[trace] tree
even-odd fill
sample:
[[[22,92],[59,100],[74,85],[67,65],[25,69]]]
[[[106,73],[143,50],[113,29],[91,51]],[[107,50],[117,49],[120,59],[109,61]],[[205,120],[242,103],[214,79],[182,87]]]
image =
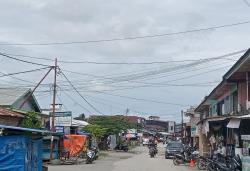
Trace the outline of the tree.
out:
[[[130,124],[126,118],[126,117],[119,115],[115,115],[117,116],[94,116],[90,117],[88,121],[90,124],[94,124],[102,127],[107,129],[109,133],[109,135],[116,134],[120,133],[121,131],[129,129],[135,127],[131,124]]]
[[[91,133],[92,137],[94,138],[97,143],[99,143],[101,139],[102,138],[108,134],[107,130],[108,131],[106,128],[102,128],[101,126],[97,125],[88,125],[82,129],[85,131]]]
[[[41,121],[38,119],[38,114],[35,112],[28,112],[23,120],[21,124],[22,127],[28,128],[41,129],[42,125]]]
[[[91,116],[88,120],[89,123],[93,125],[92,126],[88,126],[83,129],[93,134],[94,133],[93,137],[97,138],[97,142],[99,147],[102,149],[107,149],[107,139],[109,135],[117,135],[117,134],[130,128],[132,128],[131,124],[128,121],[126,117],[120,115],[112,116],[106,116],[102,115],[104,116]]]

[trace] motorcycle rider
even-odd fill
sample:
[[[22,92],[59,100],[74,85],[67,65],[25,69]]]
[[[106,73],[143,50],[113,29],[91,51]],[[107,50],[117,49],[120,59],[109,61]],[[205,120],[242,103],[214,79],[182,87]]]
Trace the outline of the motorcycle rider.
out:
[[[152,147],[154,150],[155,155],[157,152],[157,144],[154,137],[152,137],[149,139],[149,144],[148,145],[149,151]]]

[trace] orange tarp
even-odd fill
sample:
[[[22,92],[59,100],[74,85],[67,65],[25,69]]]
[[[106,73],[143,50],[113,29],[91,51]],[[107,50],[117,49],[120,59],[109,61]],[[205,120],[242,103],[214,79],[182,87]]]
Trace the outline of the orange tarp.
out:
[[[87,136],[81,135],[65,135],[64,142],[64,147],[68,152],[69,150],[69,155],[71,156],[75,156],[79,154],[80,152],[85,150],[86,146],[87,138]]]

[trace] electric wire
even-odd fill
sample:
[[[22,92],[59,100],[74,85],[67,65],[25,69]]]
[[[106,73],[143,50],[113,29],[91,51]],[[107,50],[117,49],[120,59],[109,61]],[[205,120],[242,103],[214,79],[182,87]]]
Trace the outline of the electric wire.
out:
[[[247,1],[249,0],[243,0],[243,1],[250,9],[250,2]]]
[[[60,71],[60,72],[63,76],[68,82],[74,90],[87,104],[93,109],[95,110],[93,111],[99,112],[97,113],[102,114],[102,112],[101,112],[95,107],[90,103],[88,101],[76,88],[73,84],[61,70]]]
[[[174,32],[170,33],[154,34],[149,35],[135,36],[119,38],[104,39],[94,40],[78,41],[64,42],[60,42],[42,43],[0,43],[0,46],[40,46],[59,45],[63,45],[82,44],[96,43],[109,42],[119,41],[130,40],[143,39],[152,38],[163,37],[177,35],[185,34],[211,30],[215,29],[219,29],[228,27],[232,27],[241,25],[248,24],[250,23],[250,21],[242,21],[244,22],[240,22],[234,23],[221,25],[203,28],[194,29],[183,31]]]
[[[203,72],[200,72],[200,73],[187,76],[175,79],[169,80],[165,82],[161,82],[157,84],[160,84],[167,83],[171,82],[178,81],[191,78],[193,77],[202,76],[200,75],[205,74],[220,70],[220,69],[224,69],[229,67],[232,65],[227,65],[229,66],[225,66],[221,67],[211,70]],[[141,86],[136,86],[128,88],[112,89],[99,91],[99,93],[104,92],[116,91],[125,90],[134,89],[141,88],[152,87],[152,85],[139,85]],[[97,92],[94,90],[85,90],[80,92],[87,92],[85,91],[92,92]],[[71,89],[63,89],[63,91],[71,91]]]
[[[49,68],[47,67],[43,68],[40,68],[31,70],[18,72],[6,74],[0,75],[0,77],[11,76],[15,75],[28,73],[33,72],[39,71]]]
[[[198,61],[203,59],[187,59],[185,60],[178,60],[160,61],[142,62],[106,62],[88,61],[72,61],[58,60],[59,63],[74,64],[89,64],[106,65],[147,65],[160,64],[177,63],[189,62],[193,62]],[[30,56],[26,55],[14,54],[8,53],[4,53],[4,54],[13,56],[17,56],[27,58],[37,59],[42,60],[50,61],[54,61],[53,59],[41,57]],[[245,49],[231,54],[230,56],[233,55],[244,52],[248,49]],[[232,59],[225,59],[228,60],[234,60]]]
[[[72,99],[70,100],[79,106],[86,111],[91,114],[92,112],[85,107],[81,104],[78,102],[72,97],[67,93],[64,91],[62,92],[70,99]]]
[[[18,61],[25,63],[36,65],[44,66],[49,67],[51,66],[39,63],[28,61],[16,58],[6,54],[0,52],[0,55],[4,57]]]

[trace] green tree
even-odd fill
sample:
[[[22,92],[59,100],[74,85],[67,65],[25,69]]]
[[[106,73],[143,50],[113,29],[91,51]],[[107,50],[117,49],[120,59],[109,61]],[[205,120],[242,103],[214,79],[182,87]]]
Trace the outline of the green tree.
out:
[[[126,130],[132,128],[134,128],[134,125],[129,123],[125,116],[117,115],[115,116],[94,116],[90,117],[88,121],[90,124],[94,124],[103,127],[101,128],[106,128],[109,134],[109,135],[116,134],[120,133],[122,130]]]
[[[98,125],[88,125],[82,129],[85,131],[91,133],[92,136],[97,143],[99,143],[103,137],[104,137],[108,134],[107,130],[108,131],[107,129],[102,127]]]
[[[88,120],[89,123],[93,125],[91,126],[86,126],[84,130],[91,133],[93,136],[93,137],[97,138],[97,141],[99,148],[103,149],[107,149],[107,137],[110,135],[117,135],[117,134],[130,128],[134,128],[132,124],[130,124],[126,118],[126,117],[120,115],[112,116],[107,116],[103,115],[101,116],[91,116]]]
[[[38,114],[35,112],[28,112],[23,120],[21,124],[22,127],[29,128],[40,129],[42,127],[42,123],[41,122],[38,118]]]

